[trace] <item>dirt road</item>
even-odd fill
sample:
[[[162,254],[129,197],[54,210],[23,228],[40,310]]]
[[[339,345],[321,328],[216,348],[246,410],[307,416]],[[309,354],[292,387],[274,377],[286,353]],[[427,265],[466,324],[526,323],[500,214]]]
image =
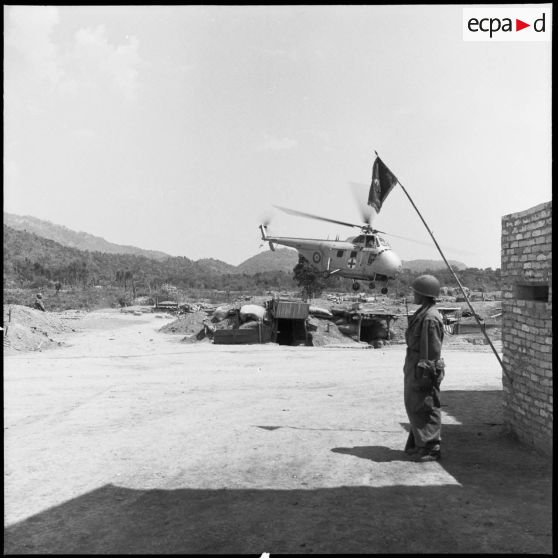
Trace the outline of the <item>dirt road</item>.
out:
[[[551,553],[551,461],[514,442],[502,433],[501,371],[492,353],[446,350],[447,375],[443,385],[443,462],[416,464],[402,453],[408,423],[402,400],[402,345],[378,349],[182,344],[179,337],[156,332],[168,319],[148,314],[135,316],[96,311],[79,320],[67,346],[43,352],[6,356],[4,360],[5,553],[390,553]]]

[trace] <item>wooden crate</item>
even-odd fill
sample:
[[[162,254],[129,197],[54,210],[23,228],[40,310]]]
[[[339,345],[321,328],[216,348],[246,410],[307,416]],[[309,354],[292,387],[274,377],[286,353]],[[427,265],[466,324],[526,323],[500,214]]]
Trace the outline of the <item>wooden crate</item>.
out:
[[[266,343],[271,341],[271,328],[261,325],[258,327],[247,329],[226,329],[216,330],[213,337],[214,341],[214,344],[253,344]]]

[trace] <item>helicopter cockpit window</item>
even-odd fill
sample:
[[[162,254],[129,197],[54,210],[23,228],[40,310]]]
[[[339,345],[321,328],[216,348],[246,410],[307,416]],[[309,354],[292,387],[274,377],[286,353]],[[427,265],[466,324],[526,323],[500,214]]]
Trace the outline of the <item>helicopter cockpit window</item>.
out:
[[[390,247],[390,244],[384,239],[380,237],[379,238],[379,243],[381,246]]]
[[[354,238],[353,243],[356,244],[360,244],[364,243],[365,237],[361,235]]]
[[[374,236],[368,236],[366,240],[366,247],[371,248],[378,247],[379,245],[377,238]]]

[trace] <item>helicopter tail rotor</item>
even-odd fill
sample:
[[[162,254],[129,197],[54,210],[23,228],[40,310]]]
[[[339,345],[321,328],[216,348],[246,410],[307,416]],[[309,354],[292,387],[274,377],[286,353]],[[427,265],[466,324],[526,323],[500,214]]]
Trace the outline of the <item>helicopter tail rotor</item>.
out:
[[[259,227],[262,236],[262,240],[267,240],[267,230],[272,220],[273,214],[273,210],[269,210],[260,215],[260,223]]]
[[[274,212],[273,209],[271,209],[261,214],[260,222],[263,226],[267,228],[270,224],[274,216]]]
[[[271,219],[269,218],[265,219],[264,217],[263,222],[263,223],[259,225],[259,226],[261,233],[262,241],[266,242],[267,241],[272,252],[276,250],[275,244],[270,240],[268,240],[267,231],[267,227]]]

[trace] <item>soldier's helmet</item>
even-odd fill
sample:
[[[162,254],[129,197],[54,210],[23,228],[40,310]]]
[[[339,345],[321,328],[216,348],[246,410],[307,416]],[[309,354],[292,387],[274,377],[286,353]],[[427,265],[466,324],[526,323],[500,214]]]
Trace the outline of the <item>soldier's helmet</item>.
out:
[[[39,299],[42,299],[42,295],[43,294],[39,293],[35,296]]]
[[[421,295],[434,298],[438,297],[440,293],[440,283],[437,278],[431,275],[422,275],[417,278],[413,282],[411,286],[412,290]]]

